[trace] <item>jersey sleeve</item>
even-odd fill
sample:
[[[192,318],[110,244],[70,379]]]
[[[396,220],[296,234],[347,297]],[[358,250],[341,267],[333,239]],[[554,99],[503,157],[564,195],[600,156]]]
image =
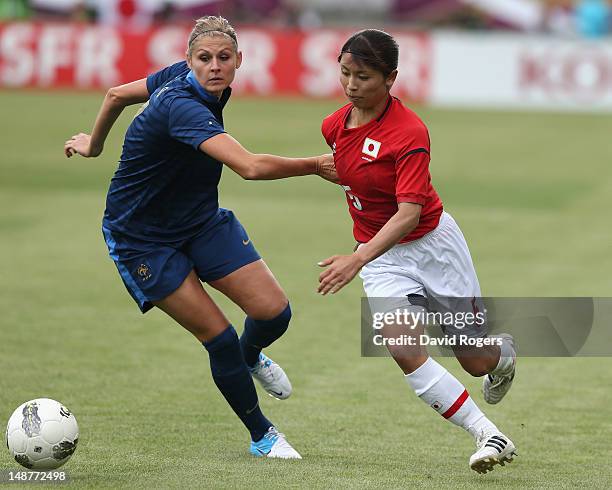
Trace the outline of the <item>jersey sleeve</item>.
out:
[[[169,111],[169,133],[171,137],[181,142],[189,145],[198,151],[200,144],[212,137],[226,132],[207,107],[193,99],[181,98],[173,101]]]
[[[334,126],[333,114],[323,120],[321,127],[321,132],[328,146],[331,148],[333,143],[333,138],[332,134]]]
[[[396,163],[396,194],[397,202],[410,202],[422,205],[425,204],[430,184],[429,163],[429,152],[423,148],[413,150],[413,152],[407,154]]]
[[[158,88],[181,74],[188,70],[188,67],[186,61],[181,61],[167,67],[159,71],[148,76],[146,80],[147,89],[150,95]]]
[[[425,204],[431,182],[429,169],[430,157],[430,149],[429,136],[426,128],[422,127],[413,131],[407,143],[399,150],[396,161],[396,194],[397,202],[410,202],[422,205]]]

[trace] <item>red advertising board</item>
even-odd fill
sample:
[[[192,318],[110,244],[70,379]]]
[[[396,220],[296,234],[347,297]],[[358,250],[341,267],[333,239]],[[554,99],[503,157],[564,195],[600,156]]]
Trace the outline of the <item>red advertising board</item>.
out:
[[[141,32],[133,32],[87,24],[61,23],[26,23],[0,24],[0,87],[21,87],[101,89],[141,78],[184,57],[190,26],[164,26]],[[287,95],[332,96],[340,94],[337,58],[339,49],[352,31],[332,30],[280,30],[245,27],[238,30],[240,48],[243,52],[244,62],[233,85],[238,93],[265,95]],[[428,34],[394,33],[400,45],[400,74],[393,92],[408,99],[423,101],[428,98],[430,82],[431,43]]]

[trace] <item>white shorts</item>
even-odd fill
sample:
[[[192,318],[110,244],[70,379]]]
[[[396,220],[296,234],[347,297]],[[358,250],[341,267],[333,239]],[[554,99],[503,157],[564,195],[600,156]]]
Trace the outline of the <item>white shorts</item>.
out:
[[[479,283],[465,238],[455,221],[449,213],[443,212],[438,225],[435,229],[417,240],[395,246],[363,267],[360,274],[372,311],[380,311],[382,307],[388,311],[393,309],[410,307],[423,302],[413,298],[417,295],[427,298],[426,310],[447,313],[459,313],[484,311]],[[473,336],[486,336],[486,328],[455,328],[447,324],[443,329],[447,333],[457,332]]]

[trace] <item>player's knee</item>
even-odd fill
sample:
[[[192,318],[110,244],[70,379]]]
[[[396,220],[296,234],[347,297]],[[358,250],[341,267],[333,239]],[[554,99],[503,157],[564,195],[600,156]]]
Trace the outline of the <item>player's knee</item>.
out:
[[[395,355],[390,351],[396,363],[405,374],[410,374],[417,370],[421,366],[426,362],[428,355],[412,355],[406,356],[405,353],[402,355]]]
[[[482,377],[488,373],[488,369],[484,361],[472,360],[472,362],[466,363],[462,363],[462,366],[467,373],[474,377]]]
[[[290,304],[287,300],[287,303],[285,307],[282,312],[278,315],[279,321],[286,323],[288,325],[292,317],[292,311],[290,305]]]
[[[257,336],[262,347],[266,347],[279,338],[285,333],[288,328],[292,314],[290,305],[288,302],[282,311],[273,318],[268,320],[260,320],[249,317],[248,316],[245,322],[245,329],[254,332]]]
[[[291,317],[291,311],[287,297],[283,293],[279,294],[275,294],[265,298],[265,300],[255,302],[255,304],[251,304],[246,310],[248,315],[258,321],[265,321],[276,322],[289,321]]]
[[[271,320],[265,322],[267,327],[274,331],[274,333],[280,337],[284,332],[288,329],[290,321],[292,317],[292,310],[288,301],[286,305],[283,309],[278,315]]]

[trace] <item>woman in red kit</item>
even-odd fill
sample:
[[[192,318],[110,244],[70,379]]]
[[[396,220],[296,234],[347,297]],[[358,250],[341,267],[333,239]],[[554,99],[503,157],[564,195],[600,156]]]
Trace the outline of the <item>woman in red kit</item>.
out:
[[[353,232],[358,245],[353,254],[332,256],[318,264],[326,269],[320,275],[319,293],[324,294],[337,292],[360,272],[372,311],[390,321],[377,325],[389,352],[404,373],[407,382],[420,398],[447,419],[468,431],[476,440],[477,450],[470,459],[470,468],[483,473],[514,458],[515,446],[480,410],[457,379],[428,355],[425,347],[417,342],[424,330],[423,322],[402,323],[400,313],[417,315],[435,311],[459,315],[470,309],[474,321],[467,326],[456,321],[442,325],[447,338],[455,339],[453,349],[463,368],[474,376],[485,376],[483,388],[486,402],[497,404],[510,388],[515,373],[515,351],[512,337],[506,334],[488,338],[480,310],[480,287],[465,239],[453,218],[443,210],[443,205],[431,182],[429,170],[430,142],[427,128],[417,115],[390,94],[397,75],[399,48],[393,37],[381,30],[367,29],[352,35],[342,47],[339,59],[341,84],[349,103],[326,118],[322,125],[323,136],[333,151],[338,176],[345,191],[350,214],[354,223]],[[405,337],[407,326],[417,345],[393,345],[390,341]],[[477,350],[472,345],[476,340],[487,345]]]

